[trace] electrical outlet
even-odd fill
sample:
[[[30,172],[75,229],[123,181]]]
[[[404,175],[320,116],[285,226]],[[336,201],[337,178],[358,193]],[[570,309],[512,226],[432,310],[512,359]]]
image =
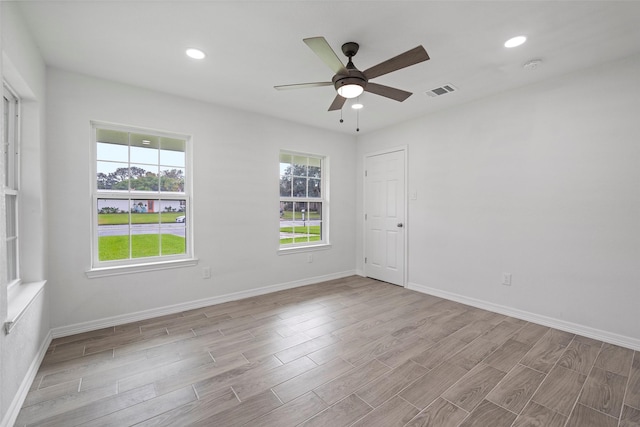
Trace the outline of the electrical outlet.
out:
[[[308,263],[312,263],[313,261],[313,254],[307,254],[307,261]]]
[[[510,273],[503,273],[502,276],[502,285],[509,286],[511,286],[512,280],[512,274]]]
[[[211,267],[203,267],[202,272],[202,277],[203,279],[207,279],[211,278]]]

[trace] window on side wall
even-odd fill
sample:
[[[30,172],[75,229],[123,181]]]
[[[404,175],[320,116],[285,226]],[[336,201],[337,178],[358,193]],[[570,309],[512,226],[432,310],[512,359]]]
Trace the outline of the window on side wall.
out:
[[[192,258],[192,232],[190,210],[190,198],[188,150],[190,140],[187,136],[147,130],[93,123],[94,162],[95,168],[92,205],[93,215],[93,268],[155,264]]]
[[[279,183],[280,201],[280,250],[319,246],[328,244],[328,227],[327,168],[328,161],[326,157],[300,153],[280,151],[280,179]]]
[[[6,275],[7,285],[11,287],[20,283],[19,244],[19,169],[19,110],[20,105],[18,97],[7,85],[3,83],[3,141],[2,150],[4,158],[4,174],[3,191],[5,199],[6,234],[7,268]]]

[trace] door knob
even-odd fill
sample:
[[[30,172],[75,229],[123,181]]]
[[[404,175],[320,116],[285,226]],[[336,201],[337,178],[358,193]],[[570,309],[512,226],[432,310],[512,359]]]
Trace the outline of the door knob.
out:
[[[398,228],[402,228],[403,227],[403,223],[398,223],[397,226]]]

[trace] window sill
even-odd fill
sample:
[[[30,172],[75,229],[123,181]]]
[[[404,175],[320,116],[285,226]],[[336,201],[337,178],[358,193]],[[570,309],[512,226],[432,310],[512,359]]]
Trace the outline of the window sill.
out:
[[[280,248],[278,251],[278,255],[285,255],[317,251],[322,250],[326,250],[331,249],[332,245],[330,244],[318,244],[320,245],[309,246],[305,246],[286,248]]]
[[[151,263],[128,265],[95,268],[85,272],[86,276],[91,279],[96,278],[119,275],[129,274],[178,268],[194,266],[198,264],[198,258],[190,258],[192,259],[168,261],[163,261]]]
[[[7,295],[8,302],[7,307],[7,318],[4,324],[5,333],[9,334],[29,307],[31,304],[42,291],[47,281],[39,281],[37,282],[23,283],[9,288]]]

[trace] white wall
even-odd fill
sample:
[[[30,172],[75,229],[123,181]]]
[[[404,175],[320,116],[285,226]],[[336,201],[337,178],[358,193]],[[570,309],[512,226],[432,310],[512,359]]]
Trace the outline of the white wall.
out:
[[[24,282],[42,281],[46,279],[46,196],[44,183],[45,171],[43,160],[46,154],[44,124],[45,86],[45,66],[37,48],[30,36],[15,4],[10,2],[0,2],[1,18],[2,75],[22,99],[21,123],[21,164],[22,168],[20,187],[20,252],[21,276]],[[10,334],[0,333],[0,424],[9,423],[17,411],[36,371],[43,351],[49,340],[49,315],[46,288],[34,298]],[[3,323],[7,316],[7,296],[5,287],[0,285],[0,318]],[[0,224],[5,225],[4,209],[0,209]],[[1,281],[5,280],[5,268],[2,269]],[[5,267],[3,256],[0,266]]]
[[[640,292],[640,56],[630,58],[516,90],[424,117],[358,139],[358,158],[360,171],[365,153],[400,145],[409,145],[408,193],[417,192],[418,198],[408,204],[408,280],[411,287],[452,296],[556,321],[565,326],[575,323],[593,334],[618,338],[640,348],[640,322],[637,317]],[[358,221],[358,269],[362,269],[362,220]],[[511,288],[501,285],[503,271],[514,275]],[[362,218],[362,203],[360,199],[357,218]]]
[[[52,327],[57,328],[80,324],[264,287],[344,274],[353,274],[355,262],[355,233],[353,229],[356,192],[354,177],[356,145],[353,137],[310,128],[269,118],[50,68],[47,74],[47,135],[50,148],[48,160],[49,222],[49,248]],[[111,122],[193,135],[193,200],[195,254],[199,261],[199,266],[153,272],[89,279],[84,275],[90,266],[91,175],[90,120]],[[307,263],[307,254],[278,255],[279,222],[278,181],[280,148],[326,155],[330,157],[331,199],[331,249],[315,252],[312,263]],[[202,269],[205,265],[212,268],[212,279],[202,279]]]

